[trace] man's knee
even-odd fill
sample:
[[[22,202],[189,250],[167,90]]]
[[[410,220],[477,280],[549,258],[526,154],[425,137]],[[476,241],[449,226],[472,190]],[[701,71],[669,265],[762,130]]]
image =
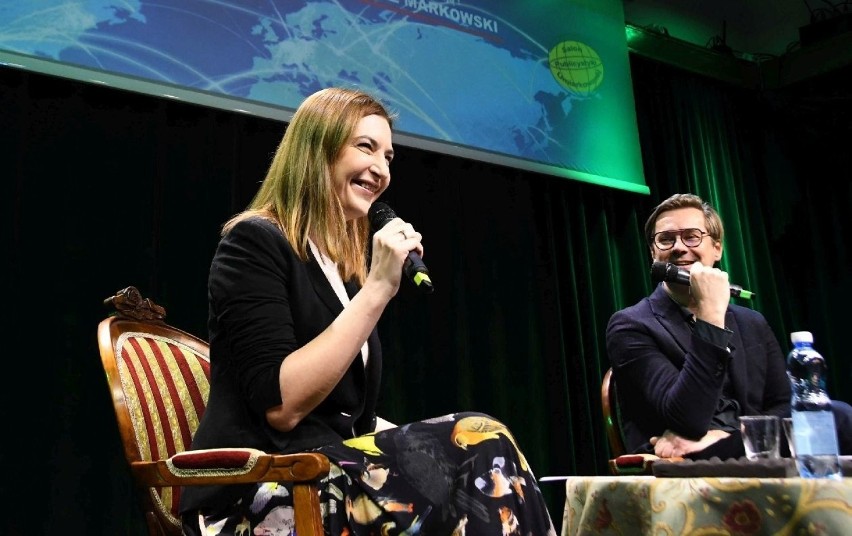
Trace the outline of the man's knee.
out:
[[[832,408],[834,415],[838,441],[838,447],[841,455],[852,455],[852,406],[845,402],[837,400],[832,400]]]

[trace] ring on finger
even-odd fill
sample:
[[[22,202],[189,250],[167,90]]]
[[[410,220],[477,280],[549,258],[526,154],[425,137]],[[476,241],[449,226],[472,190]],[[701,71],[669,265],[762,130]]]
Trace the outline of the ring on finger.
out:
[[[399,231],[405,239],[407,239],[409,238],[406,233],[405,230],[401,230]]]

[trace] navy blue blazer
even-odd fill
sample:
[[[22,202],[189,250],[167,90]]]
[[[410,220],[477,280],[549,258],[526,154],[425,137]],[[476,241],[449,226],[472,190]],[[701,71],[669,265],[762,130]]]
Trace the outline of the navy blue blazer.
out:
[[[276,453],[298,452],[373,431],[381,372],[382,356],[378,335],[375,328],[368,339],[369,359],[365,368],[362,357],[356,357],[347,372],[327,398],[291,431],[283,433],[270,427],[265,418],[265,410],[280,404],[279,370],[282,359],[321,333],[343,311],[343,306],[316,260],[312,256],[308,262],[301,261],[276,225],[262,218],[251,218],[237,224],[221,239],[211,264],[208,285],[208,324],[211,364],[211,383],[208,404],[192,443],[191,449],[226,447],[249,447]],[[181,500],[181,511],[206,507],[224,506],[233,503],[240,491],[239,487],[190,486],[184,489]],[[351,299],[359,289],[356,284],[349,282],[344,285]]]
[[[786,359],[776,338],[764,316],[757,311],[733,304],[728,307],[724,324],[733,332],[728,349],[715,346],[694,334],[680,307],[666,293],[661,282],[649,297],[612,315],[606,329],[606,346],[615,381],[623,423],[625,446],[628,452],[654,452],[648,440],[670,429],[686,437],[700,439],[707,431],[721,397],[726,374],[731,378],[734,399],[740,404],[741,414],[767,414],[789,416],[791,390],[786,371]]]

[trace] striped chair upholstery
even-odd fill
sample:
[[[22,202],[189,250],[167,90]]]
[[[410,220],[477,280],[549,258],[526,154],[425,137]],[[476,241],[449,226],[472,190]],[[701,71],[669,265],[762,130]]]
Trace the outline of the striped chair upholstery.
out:
[[[125,454],[136,483],[143,491],[141,499],[149,534],[159,536],[182,534],[178,509],[181,485],[254,483],[263,481],[292,482],[296,527],[299,536],[320,536],[323,532],[317,482],[329,473],[329,462],[325,456],[314,453],[275,455],[253,449],[237,448],[187,451],[207,404],[210,378],[209,346],[204,340],[165,323],[165,310],[150,300],[143,299],[136,288],[130,286],[104,301],[117,310],[98,325],[98,345],[111,394]]]
[[[169,458],[188,449],[205,408],[209,393],[210,363],[205,347],[191,347],[175,339],[149,333],[128,332],[122,334],[117,341],[117,370],[138,447],[140,459],[148,461]],[[148,488],[151,500],[170,522],[178,524],[177,508],[180,496],[180,487]]]

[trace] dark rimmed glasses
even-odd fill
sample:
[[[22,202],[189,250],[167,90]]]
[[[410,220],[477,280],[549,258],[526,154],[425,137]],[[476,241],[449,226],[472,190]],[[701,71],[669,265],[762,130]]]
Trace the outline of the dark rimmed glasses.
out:
[[[708,233],[696,228],[687,228],[689,229],[670,230],[657,232],[653,236],[654,243],[659,250],[667,250],[673,248],[678,237],[685,246],[690,247],[697,247],[702,241],[704,236],[710,235]]]

